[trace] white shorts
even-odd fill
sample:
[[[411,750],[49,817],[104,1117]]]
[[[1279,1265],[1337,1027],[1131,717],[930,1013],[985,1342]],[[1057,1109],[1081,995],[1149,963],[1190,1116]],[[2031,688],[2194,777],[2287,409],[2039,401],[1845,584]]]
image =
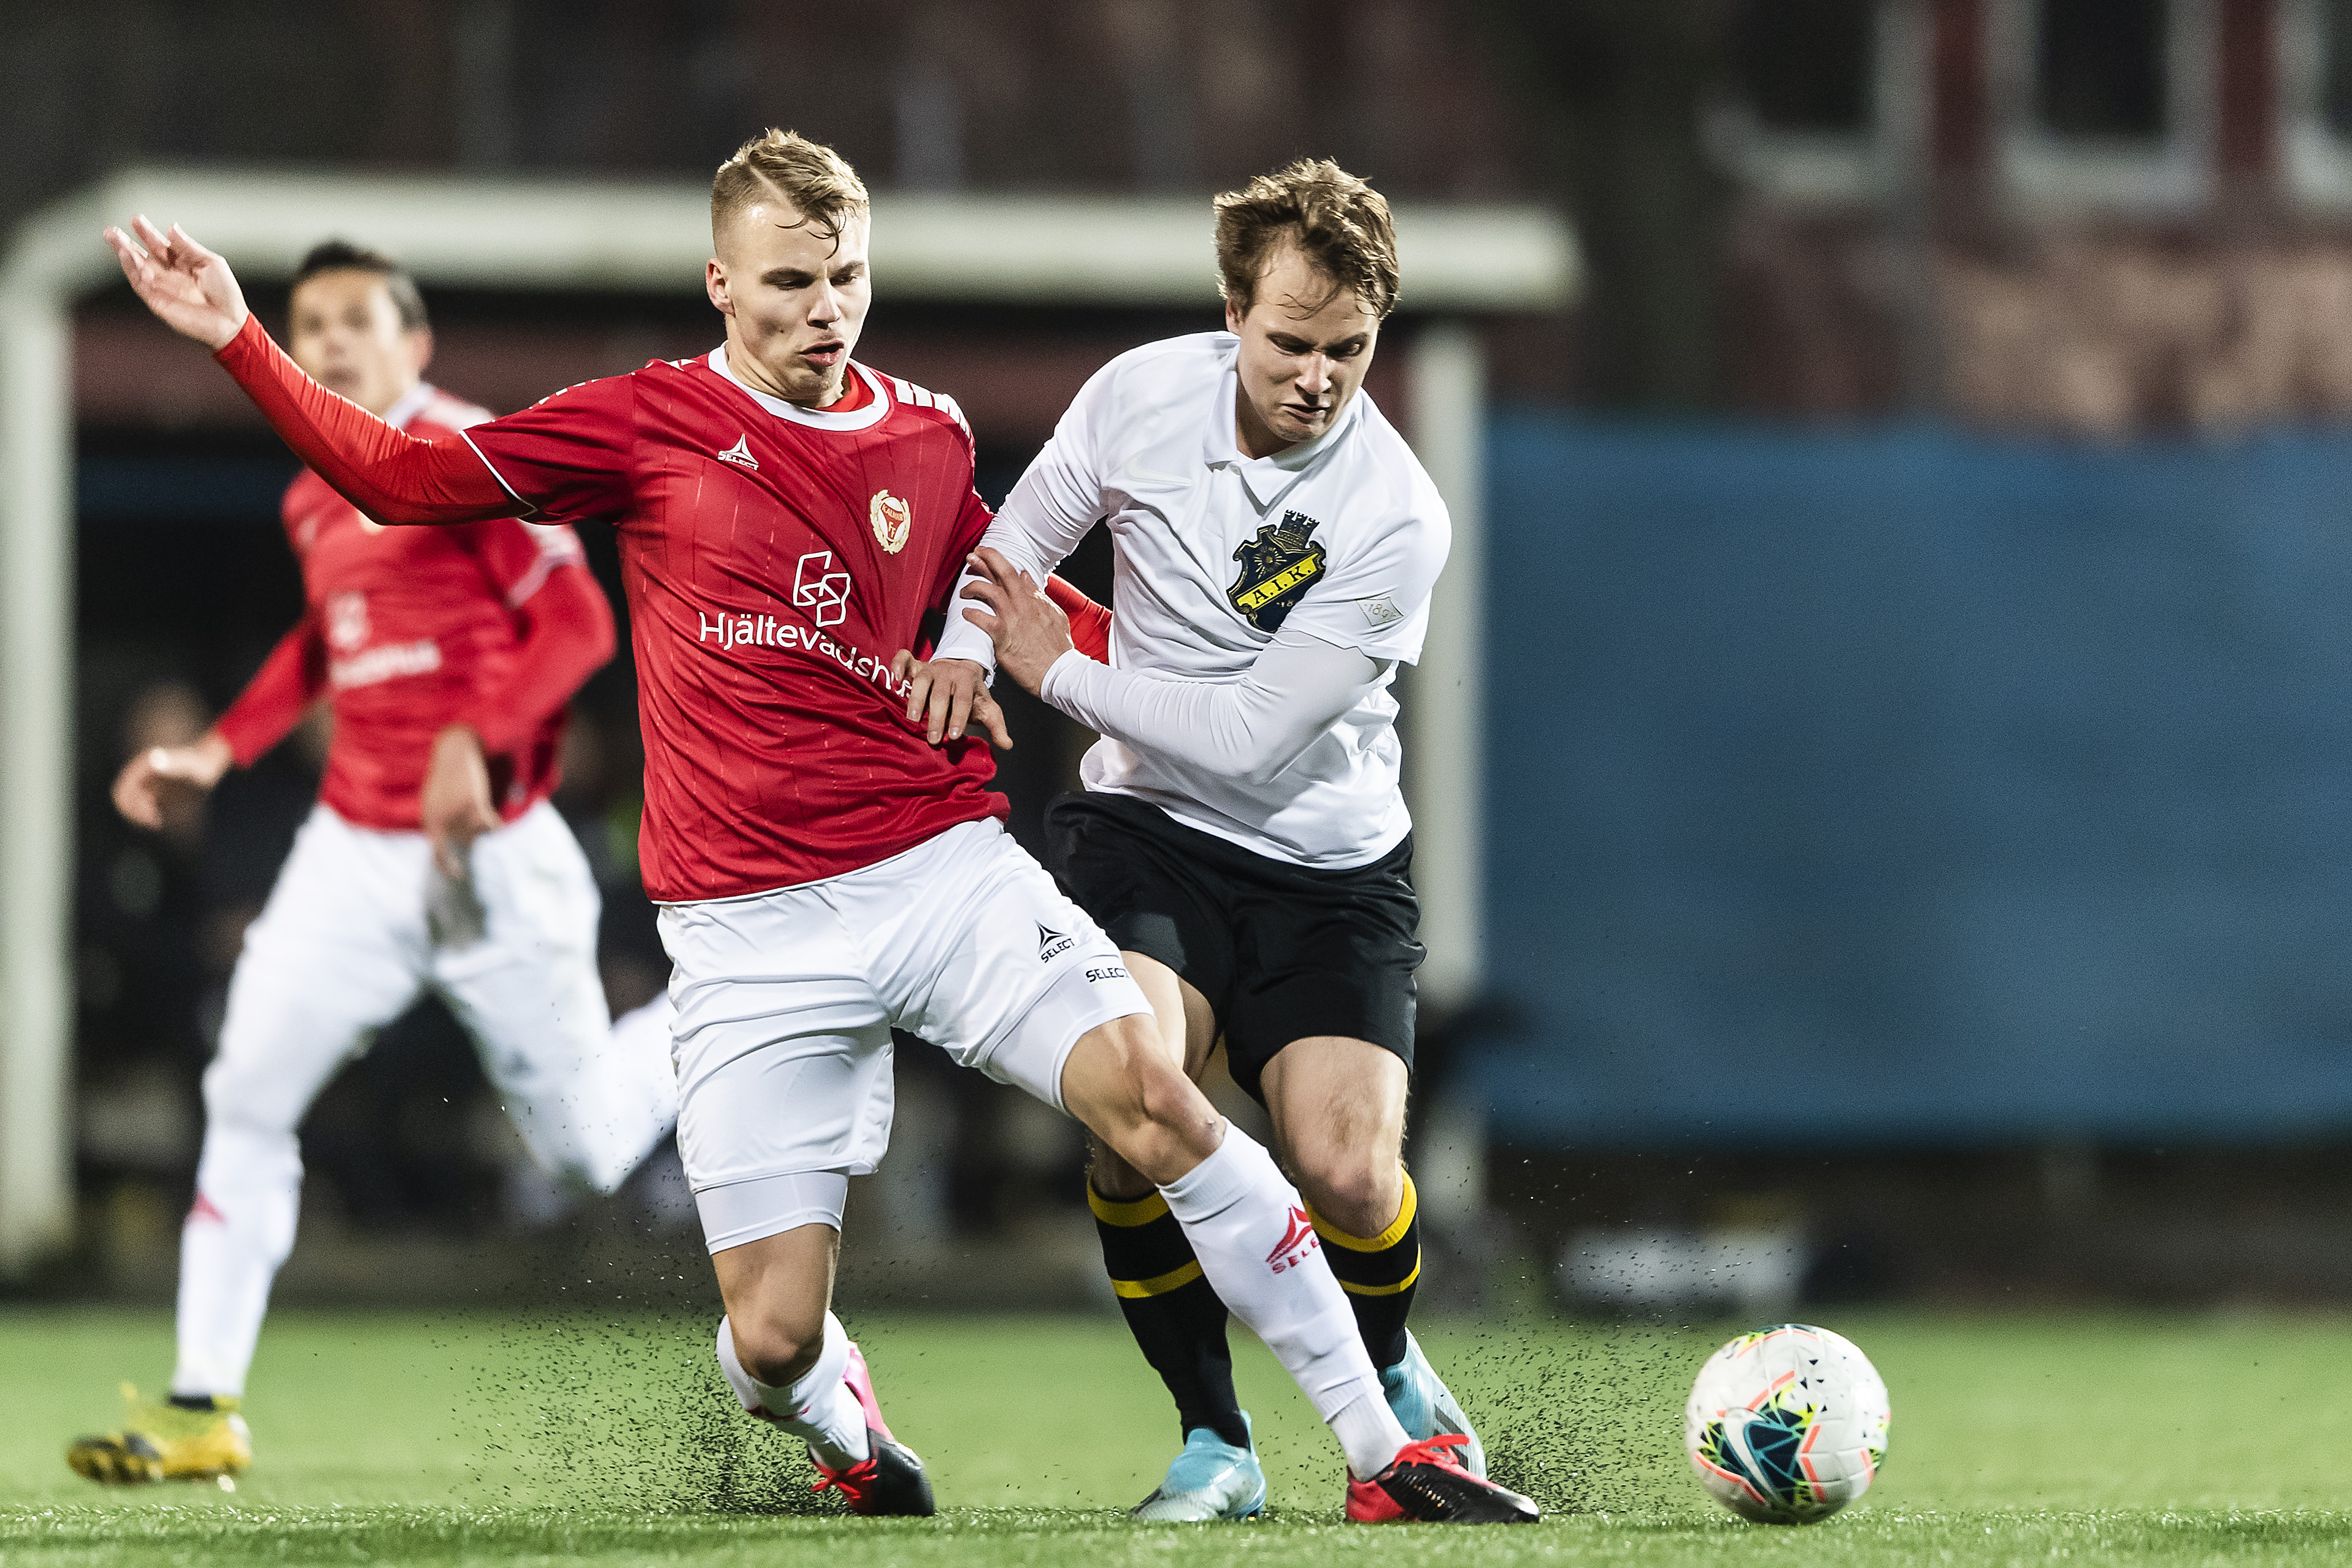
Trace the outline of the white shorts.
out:
[[[536,1156],[549,1168],[602,1183],[614,1117],[594,1094],[611,1024],[595,960],[600,897],[583,855],[557,811],[542,801],[516,821],[476,838],[469,855],[470,884],[453,884],[437,873],[424,834],[362,829],[320,804],[304,823],[262,913],[247,930],[229,990],[217,1051],[204,1082],[209,1121],[290,1134],[332,1072],[428,989],[443,997],[477,1044],[486,1073]]]
[[[935,1044],[958,1062],[1061,1109],[1060,1077],[1070,1050],[1086,1032],[1111,1019],[1151,1011],[1112,942],[995,820],[962,824],[887,860],[826,880],[738,899],[665,905],[658,922],[672,963],[681,1153],[713,1252],[811,1221],[808,1184],[774,1180],[818,1172],[870,1173],[887,1149],[893,1108],[890,1031],[895,1027]]]

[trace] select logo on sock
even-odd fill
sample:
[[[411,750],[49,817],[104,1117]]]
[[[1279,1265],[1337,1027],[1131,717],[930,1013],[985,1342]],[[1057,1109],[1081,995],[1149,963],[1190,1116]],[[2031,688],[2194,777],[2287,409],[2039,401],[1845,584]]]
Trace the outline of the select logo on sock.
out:
[[[1273,1273],[1277,1275],[1302,1263],[1306,1256],[1319,1247],[1319,1241],[1303,1207],[1293,1205],[1290,1209],[1286,1233],[1280,1242],[1268,1254],[1266,1259]]]

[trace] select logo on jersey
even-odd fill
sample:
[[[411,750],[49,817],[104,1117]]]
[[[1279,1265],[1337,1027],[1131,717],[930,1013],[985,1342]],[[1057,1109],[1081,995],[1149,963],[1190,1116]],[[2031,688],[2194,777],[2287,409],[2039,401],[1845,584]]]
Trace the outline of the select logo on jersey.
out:
[[[896,554],[903,549],[911,534],[911,510],[908,503],[884,489],[874,493],[869,505],[870,522],[875,538],[887,552]]]
[[[1036,927],[1039,942],[1039,958],[1041,962],[1048,962],[1072,950],[1076,944],[1073,938],[1045,926],[1039,922]]]
[[[792,601],[797,606],[812,609],[815,625],[821,629],[841,624],[845,618],[845,609],[852,581],[846,571],[832,571],[833,552],[828,551],[805,553],[798,559]]]
[[[1325,547],[1310,538],[1319,521],[1295,510],[1286,510],[1279,522],[1265,524],[1233,553],[1242,568],[1228,595],[1230,602],[1255,627],[1269,634],[1278,630],[1290,610],[1324,573],[1327,557]]]
[[[371,628],[366,598],[364,593],[353,591],[334,595],[327,605],[325,634],[330,646],[340,653],[348,654],[362,647],[369,638]]]
[[[748,450],[748,436],[739,435],[739,439],[734,446],[716,455],[719,460],[726,461],[751,471],[758,471],[760,467],[756,458]]]
[[[1272,1273],[1278,1274],[1299,1266],[1307,1255],[1319,1247],[1319,1241],[1303,1207],[1293,1205],[1290,1209],[1285,1235],[1265,1258]]]

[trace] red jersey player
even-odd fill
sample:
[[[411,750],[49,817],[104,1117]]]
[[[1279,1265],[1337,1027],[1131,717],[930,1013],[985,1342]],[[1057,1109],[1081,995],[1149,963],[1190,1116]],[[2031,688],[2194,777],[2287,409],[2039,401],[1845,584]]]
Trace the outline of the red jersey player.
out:
[[[457,523],[523,506],[547,521],[611,518],[621,534],[649,773],[643,860],[673,963],[680,1146],[726,1304],[715,1351],[739,1402],[807,1442],[824,1479],[860,1513],[929,1513],[931,1491],[919,1462],[882,1423],[866,1362],[827,1310],[847,1174],[873,1170],[887,1141],[892,1026],[1076,1116],[1153,1183],[1232,1311],[1261,1334],[1331,1425],[1358,1476],[1384,1478],[1421,1518],[1530,1517],[1532,1505],[1467,1474],[1398,1426],[1297,1195],[1262,1147],[1223,1121],[1158,1046],[1150,1006],[1105,935],[1003,832],[985,745],[971,737],[935,749],[904,711],[914,656],[989,518],[971,489],[971,440],[953,404],[850,361],[870,296],[866,189],[831,150],[773,131],[745,144],[718,170],[706,289],[726,320],[726,342],[707,355],[576,387],[447,442],[413,438],[324,392],[287,362],[247,313],[227,265],[177,230],[107,236],[142,300],[181,332],[207,344],[305,459],[369,513],[389,521]],[[1003,740],[1002,715],[982,700],[972,716]]]
[[[321,693],[331,700],[336,724],[320,798],[245,945],[232,980],[217,1051],[203,1082],[207,1119],[194,1204],[184,1226],[176,1363],[168,1406],[134,1415],[127,1429],[72,1445],[68,1462],[91,1479],[120,1481],[228,1475],[246,1467],[251,1451],[237,1408],[275,1271],[291,1247],[302,1170],[295,1127],[333,1071],[425,989],[441,994],[478,1042],[485,1067],[537,1159],[578,1184],[612,1191],[675,1120],[665,997],[612,1026],[594,962],[599,896],[580,849],[549,802],[566,701],[613,651],[611,613],[570,529],[495,518],[448,530],[385,530],[307,470],[287,489],[282,519],[304,574],[306,611],[217,725],[194,745],[142,752],[117,779],[116,802],[132,822],[157,826],[161,791],[205,788],[275,747]],[[329,386],[416,437],[446,439],[489,416],[421,380],[431,340],[415,286],[383,256],[333,242],[314,248],[298,272],[289,310],[296,359]]]

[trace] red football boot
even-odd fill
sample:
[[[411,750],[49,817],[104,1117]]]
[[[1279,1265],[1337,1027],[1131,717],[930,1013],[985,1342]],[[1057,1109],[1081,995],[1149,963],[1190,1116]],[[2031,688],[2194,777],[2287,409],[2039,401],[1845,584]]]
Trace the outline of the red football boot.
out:
[[[935,1512],[934,1496],[921,1461],[912,1450],[896,1441],[879,1410],[869,1370],[861,1350],[852,1342],[844,1379],[865,1413],[870,1448],[868,1458],[843,1469],[828,1468],[812,1451],[811,1459],[821,1476],[814,1490],[839,1489],[851,1512],[866,1516],[931,1517]]]
[[[1403,1447],[1388,1467],[1368,1481],[1349,1478],[1345,1517],[1358,1522],[1533,1523],[1540,1513],[1532,1500],[1466,1471],[1449,1449],[1469,1441],[1463,1434],[1442,1434]]]

